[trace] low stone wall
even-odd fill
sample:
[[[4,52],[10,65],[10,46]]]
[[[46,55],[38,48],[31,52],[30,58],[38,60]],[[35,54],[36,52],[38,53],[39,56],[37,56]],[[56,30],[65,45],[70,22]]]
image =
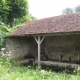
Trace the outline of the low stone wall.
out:
[[[30,52],[30,39],[26,37],[16,37],[18,38],[14,37],[12,38],[7,38],[6,45],[6,52],[9,53],[11,58],[21,58],[29,54]]]
[[[45,40],[45,52],[48,56],[50,59],[57,60],[68,61],[70,62],[73,61],[71,62],[75,61],[73,62],[80,61],[79,57],[80,59],[80,35],[61,35],[59,36],[51,36],[53,37],[49,36],[51,37],[46,37]]]

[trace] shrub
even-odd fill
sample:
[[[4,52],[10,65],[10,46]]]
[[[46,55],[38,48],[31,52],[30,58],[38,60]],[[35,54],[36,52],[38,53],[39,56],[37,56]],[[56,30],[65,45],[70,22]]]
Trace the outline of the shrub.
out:
[[[8,35],[9,37],[9,34],[15,30],[17,28],[23,25],[24,24],[19,24],[21,25],[16,25],[16,26],[11,28],[8,26],[4,25],[0,25],[0,48],[5,46],[6,38]]]

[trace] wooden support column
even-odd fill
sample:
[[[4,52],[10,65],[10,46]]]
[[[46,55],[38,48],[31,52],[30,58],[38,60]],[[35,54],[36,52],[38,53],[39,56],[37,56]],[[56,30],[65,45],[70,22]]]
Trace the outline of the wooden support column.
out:
[[[34,37],[34,38],[38,45],[38,68],[40,65],[40,56],[41,48],[41,44],[45,37],[44,36],[41,40],[41,36],[36,37],[38,38]]]

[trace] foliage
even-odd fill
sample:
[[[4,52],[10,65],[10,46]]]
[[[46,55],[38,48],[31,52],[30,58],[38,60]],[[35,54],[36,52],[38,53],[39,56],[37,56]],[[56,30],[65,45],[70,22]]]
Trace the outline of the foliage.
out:
[[[14,20],[15,26],[13,27],[12,28],[7,25],[6,25],[2,23],[0,25],[0,48],[5,46],[6,37],[10,35],[9,34],[15,30],[16,28],[21,27],[24,23],[25,20],[26,22],[26,19],[26,17],[22,17],[25,19],[22,19],[22,18]],[[31,15],[28,16],[30,17],[27,17],[27,19],[28,19],[27,22],[28,20],[34,20],[30,18]]]
[[[57,73],[50,70],[49,71],[41,69],[38,69],[37,66],[35,70],[33,67],[29,66],[20,66],[16,65],[16,61],[18,63],[16,60],[12,60],[8,58],[4,57],[6,56],[1,56],[3,57],[0,57],[0,80],[80,80],[80,74],[78,75],[77,75],[79,72],[75,75],[66,74],[65,72],[59,72]]]
[[[0,80],[80,80],[80,69],[76,69],[74,73],[75,73],[75,75],[73,74],[74,75],[67,74],[64,72],[59,72],[57,73],[50,70],[44,70],[40,68],[37,67],[35,68],[31,66],[22,66],[16,65],[20,62],[19,61],[10,59],[8,56],[8,54],[4,54],[4,52],[5,48],[2,48],[1,51],[2,56],[0,58]]]
[[[4,26],[0,25],[0,47],[4,46],[5,37],[9,34],[10,30],[9,32],[9,28]]]
[[[23,16],[23,17],[18,19],[14,19],[14,26],[23,24],[24,23],[28,21],[36,20],[37,18],[31,15],[32,14],[27,14],[29,15]]]
[[[80,5],[79,5],[73,9],[71,8],[67,8],[62,11],[63,14],[69,14],[73,13],[80,12]]]
[[[63,14],[70,14],[74,12],[72,8],[67,8],[63,10]]]
[[[5,51],[0,51],[2,52],[0,58],[0,65],[7,67],[16,66],[16,65],[18,61],[18,60],[11,59],[9,58],[9,54],[4,54],[3,52]]]
[[[75,12],[80,12],[80,5],[79,5],[75,8]]]
[[[15,27],[11,28],[8,26],[3,24],[1,25],[0,26],[0,48],[5,46],[6,37],[10,35],[9,34],[15,30],[17,28],[23,25],[24,24],[16,25]]]
[[[17,19],[22,18],[25,16],[28,16],[29,12],[28,11],[28,0],[0,0],[0,20],[1,22],[7,24],[8,26],[9,24],[11,28],[12,27],[15,19],[16,22]]]
[[[31,15],[33,14],[29,14],[31,19],[32,20],[36,20],[37,18],[33,16]]]
[[[28,0],[0,0],[0,48],[4,46],[6,38],[6,36],[7,36],[14,30],[18,27],[20,27],[24,22],[32,20],[35,20],[36,18],[30,14],[29,15],[28,6]]]

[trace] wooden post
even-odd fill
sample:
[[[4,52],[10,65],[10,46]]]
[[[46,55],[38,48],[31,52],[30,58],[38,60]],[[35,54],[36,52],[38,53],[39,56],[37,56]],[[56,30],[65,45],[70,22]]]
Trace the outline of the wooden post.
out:
[[[40,66],[40,49],[41,51],[40,47],[41,49],[40,44],[40,36],[38,36],[38,66]]]
[[[34,38],[38,45],[38,67],[40,67],[40,54],[41,48],[41,44],[45,37],[42,38],[42,40],[40,36],[38,36],[38,40],[35,36]]]

